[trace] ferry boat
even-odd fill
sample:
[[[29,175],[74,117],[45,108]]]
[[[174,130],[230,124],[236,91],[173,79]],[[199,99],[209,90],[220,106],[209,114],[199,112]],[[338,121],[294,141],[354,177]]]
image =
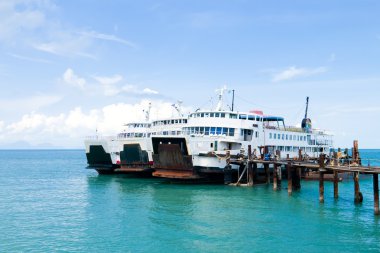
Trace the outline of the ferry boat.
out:
[[[178,104],[172,104],[173,108],[177,111],[178,115],[170,118],[157,120],[151,122],[150,117],[151,103],[146,111],[144,109],[145,117],[145,121],[141,122],[132,122],[124,125],[124,130],[115,136],[90,136],[85,138],[86,155],[88,164],[88,168],[97,170],[99,174],[124,173],[139,173],[143,175],[150,175],[153,171],[152,167],[153,163],[152,152],[153,148],[151,140],[152,136],[175,136],[181,134],[183,125],[187,123],[187,117],[183,116],[181,109],[181,101],[178,101]]]
[[[285,125],[285,121],[283,117],[265,115],[260,111],[238,112],[222,109],[223,98],[226,88],[220,90],[218,105],[214,110],[199,110],[190,114],[186,125],[181,136],[169,136],[165,138],[153,139],[153,158],[155,169],[154,176],[176,179],[207,179],[219,181],[223,180],[226,167],[228,165],[226,155],[228,153],[235,158],[247,156],[248,146],[252,147],[254,155],[260,155],[269,159],[277,155],[291,159],[297,157],[302,153],[305,156],[317,158],[321,153],[328,153],[333,146],[333,140],[331,135],[324,131],[312,128],[311,121],[307,116],[307,109],[301,127],[289,127]],[[240,166],[231,164],[229,169],[237,171]]]

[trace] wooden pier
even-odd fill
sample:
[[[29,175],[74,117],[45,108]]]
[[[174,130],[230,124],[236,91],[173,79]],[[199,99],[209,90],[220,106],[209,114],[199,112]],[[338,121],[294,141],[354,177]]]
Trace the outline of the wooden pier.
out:
[[[311,160],[303,159],[301,153],[298,159],[264,159],[264,154],[260,157],[253,157],[250,146],[249,145],[247,158],[235,159],[227,159],[229,164],[243,165],[244,169],[240,174],[237,182],[232,184],[237,186],[242,185],[253,186],[257,182],[270,184],[271,180],[273,183],[273,190],[277,190],[281,188],[282,174],[282,167],[287,175],[288,191],[288,195],[292,195],[293,190],[301,190],[301,179],[307,172],[318,173],[319,187],[319,202],[324,204],[324,194],[325,190],[324,185],[325,179],[325,175],[333,175],[334,193],[335,200],[339,197],[339,180],[338,173],[349,173],[353,175],[354,187],[354,203],[363,203],[363,196],[360,190],[360,174],[372,175],[373,181],[374,215],[380,215],[379,206],[379,189],[378,176],[380,173],[380,166],[363,166],[359,156],[357,141],[354,141],[354,146],[352,152],[352,158],[345,157],[344,159],[340,158],[340,154],[335,151],[332,157],[328,157],[324,154],[321,154],[318,159]],[[264,180],[257,180],[258,171],[257,170],[259,164],[265,170],[260,174],[264,174]],[[270,173],[270,166],[272,169],[272,173]],[[243,182],[246,177],[246,183]],[[272,180],[269,176],[272,175]]]

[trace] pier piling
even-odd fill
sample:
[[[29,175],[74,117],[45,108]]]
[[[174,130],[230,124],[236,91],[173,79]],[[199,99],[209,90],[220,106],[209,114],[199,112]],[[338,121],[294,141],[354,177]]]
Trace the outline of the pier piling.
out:
[[[252,154],[251,145],[248,145],[248,184],[249,186],[253,186],[254,184],[254,175],[252,163]]]
[[[373,182],[374,198],[374,214],[376,215],[380,215],[379,206],[379,189],[378,178],[378,174],[373,174]]]
[[[334,198],[337,199],[338,197],[338,181],[339,183],[338,171],[334,171],[333,174],[334,172]]]
[[[292,187],[293,189],[292,182],[292,169],[291,164],[289,161],[286,166],[287,166],[288,182],[288,195],[292,195]]]
[[[354,192],[355,190],[354,198],[354,202],[357,203],[361,203],[363,201],[363,197],[361,191],[360,193],[359,178],[359,172],[354,172]]]
[[[265,174],[265,180],[267,184],[270,184],[270,177],[269,164],[264,164]]]
[[[319,201],[320,203],[324,203],[324,173],[325,172],[321,171],[319,173]]]
[[[320,154],[319,159],[319,201],[320,203],[324,203],[324,182],[325,164],[325,154]]]
[[[277,174],[278,166],[275,162],[273,165],[273,190],[277,190],[278,187],[277,182]]]

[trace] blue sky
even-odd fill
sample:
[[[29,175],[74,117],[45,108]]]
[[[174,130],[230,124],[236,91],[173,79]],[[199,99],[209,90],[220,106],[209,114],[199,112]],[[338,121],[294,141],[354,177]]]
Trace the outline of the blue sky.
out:
[[[171,104],[181,99],[187,111],[200,107],[210,107],[210,99],[215,93],[215,89],[224,85],[236,90],[236,109],[243,111],[260,108],[267,114],[284,116],[288,125],[298,125],[303,117],[305,97],[310,96],[310,115],[315,127],[329,130],[335,135],[336,147],[351,147],[353,139],[358,139],[361,148],[378,148],[380,144],[380,100],[380,5],[379,1],[303,1],[172,1],[78,0],[64,1],[42,0],[9,0],[0,2],[0,147],[40,147],[45,146],[82,147],[83,136],[93,134],[97,128],[104,134],[112,134],[119,130],[122,123],[143,118],[142,111],[150,101],[153,105],[153,116],[160,117],[172,114]]]

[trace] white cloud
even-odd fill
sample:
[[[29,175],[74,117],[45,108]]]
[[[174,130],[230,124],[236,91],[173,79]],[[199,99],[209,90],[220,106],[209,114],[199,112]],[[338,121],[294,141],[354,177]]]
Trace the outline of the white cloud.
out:
[[[147,94],[157,94],[160,92],[151,89],[149,88],[144,88],[142,92],[142,93]]]
[[[95,31],[82,31],[84,32],[79,32],[80,35],[91,38],[95,39],[108,41],[120,43],[131,47],[136,48],[136,45],[133,43],[129,41],[118,37],[114,35],[100,33]]]
[[[8,53],[8,55],[14,58],[27,61],[41,63],[52,63],[49,61],[44,59],[38,58],[29,57],[16,54],[10,53]]]
[[[61,101],[62,97],[57,95],[43,94],[39,94],[28,97],[18,97],[7,99],[2,98],[0,101],[0,107],[4,111],[24,111],[26,110],[30,111],[34,111],[44,107],[49,106],[58,102]]]
[[[63,81],[68,84],[81,89],[84,90],[86,85],[86,81],[85,79],[78,76],[77,76],[71,68],[68,68],[63,75]]]
[[[4,122],[0,121],[0,139],[4,143],[17,142],[21,141],[36,145],[43,143],[53,143],[57,146],[72,147],[83,147],[83,138],[88,135],[94,135],[97,128],[99,134],[104,135],[115,135],[122,130],[122,125],[129,122],[145,120],[143,110],[148,108],[148,104],[152,101],[151,119],[164,118],[172,116],[175,112],[171,102],[155,101],[142,100],[138,103],[134,104],[117,103],[85,112],[79,107],[73,109],[66,113],[62,113],[57,115],[49,115],[38,113],[32,113],[26,114],[18,121],[7,124]],[[190,111],[192,108],[185,108],[184,111]]]
[[[327,71],[327,68],[323,67],[313,68],[315,69],[302,68],[298,68],[294,66],[292,66],[274,75],[273,79],[272,80],[273,82],[277,82],[289,80],[294,79],[300,77],[304,77],[318,74],[323,73]]]
[[[159,94],[159,92],[149,88],[146,88],[142,89],[135,85],[130,84],[126,84],[122,85],[121,81],[122,82],[124,78],[121,75],[117,74],[109,77],[105,77],[95,76],[93,77],[101,86],[103,90],[104,95],[107,96],[114,96],[123,93],[141,95],[154,95]]]
[[[21,0],[15,1],[9,0],[7,1],[3,1],[0,5],[0,39],[4,40],[13,41],[12,38],[19,35],[21,36],[25,36],[25,33],[29,32],[41,27],[46,23],[45,13],[40,9],[46,6],[41,2],[50,2],[48,1],[26,0]]]
[[[93,60],[97,60],[97,57],[95,55],[88,52],[88,49],[91,48],[92,43],[89,39],[82,36],[76,36],[69,31],[53,31],[50,36],[54,38],[47,42],[34,43],[33,47],[35,49],[47,53],[53,54],[58,56],[71,57],[81,57],[88,58]]]
[[[110,77],[106,77],[94,76],[94,79],[98,81],[100,83],[104,85],[112,85],[117,83],[123,80],[123,78],[122,76],[117,74],[117,75],[112,76]]]

